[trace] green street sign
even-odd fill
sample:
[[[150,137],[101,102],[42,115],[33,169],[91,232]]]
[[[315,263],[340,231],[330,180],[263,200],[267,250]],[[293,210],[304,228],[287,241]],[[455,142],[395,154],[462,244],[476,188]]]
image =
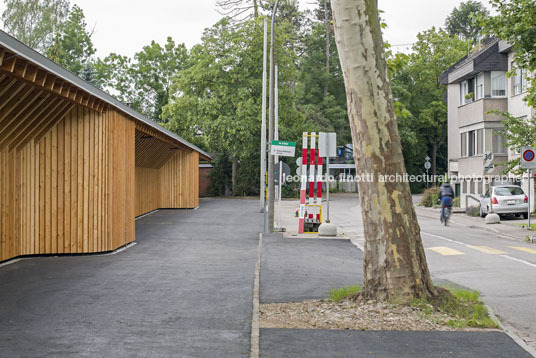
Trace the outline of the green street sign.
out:
[[[294,157],[295,155],[296,142],[284,141],[274,140],[272,141],[271,150],[271,154],[273,155]]]
[[[281,146],[294,147],[296,146],[296,142],[285,141],[273,140],[272,142],[272,146]]]

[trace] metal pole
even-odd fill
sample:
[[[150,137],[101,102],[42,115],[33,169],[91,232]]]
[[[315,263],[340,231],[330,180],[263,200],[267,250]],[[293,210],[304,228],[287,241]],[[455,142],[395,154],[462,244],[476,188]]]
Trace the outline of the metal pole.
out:
[[[274,84],[274,140],[279,140],[278,129],[278,65],[275,65]],[[279,156],[275,154],[274,159],[274,164],[277,164],[279,161]]]
[[[265,17],[264,22],[264,34],[263,57],[262,97],[262,104],[261,127],[261,142],[260,185],[260,212],[265,212],[265,187],[266,183],[265,179],[266,167],[266,94],[266,90],[267,64],[266,58],[267,48],[267,20]]]
[[[274,89],[274,44],[275,22],[275,16],[279,0],[276,0],[272,13],[271,26],[270,64],[269,85],[269,134],[268,138],[270,151],[268,157],[268,232],[271,233],[274,231],[274,173],[273,171],[274,165],[273,155],[271,153],[271,146],[274,136],[274,96],[275,98]]]
[[[327,200],[326,213],[327,218],[326,222],[329,223],[330,223],[329,204],[330,183],[330,179],[329,181],[330,175],[329,153],[327,157],[326,155],[326,184],[327,182],[326,189],[326,196]]]
[[[531,209],[530,211],[531,203],[531,169],[528,169],[528,227],[530,230],[531,226]]]
[[[493,202],[492,187],[491,178],[490,176],[488,181],[489,183],[489,187],[490,203],[490,212],[488,213],[493,213]]]
[[[278,213],[277,218],[278,216],[277,224],[278,222],[278,228],[281,228],[281,210],[282,184],[282,166],[283,162],[281,161],[279,161],[279,176],[278,195]]]

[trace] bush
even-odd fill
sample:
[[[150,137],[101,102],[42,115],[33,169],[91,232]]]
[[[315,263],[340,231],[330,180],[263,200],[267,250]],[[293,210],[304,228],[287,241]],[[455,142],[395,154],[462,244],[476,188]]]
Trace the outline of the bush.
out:
[[[480,215],[480,207],[478,206],[472,206],[467,208],[466,209],[466,214],[469,216],[473,216],[475,217]]]
[[[433,206],[438,204],[439,196],[439,192],[440,188],[438,187],[432,187],[424,191],[423,196],[423,197],[420,204],[425,207],[433,207]]]
[[[454,198],[453,202],[452,206],[453,204],[453,207],[455,207],[459,208],[460,206],[460,197],[455,197],[457,198]]]

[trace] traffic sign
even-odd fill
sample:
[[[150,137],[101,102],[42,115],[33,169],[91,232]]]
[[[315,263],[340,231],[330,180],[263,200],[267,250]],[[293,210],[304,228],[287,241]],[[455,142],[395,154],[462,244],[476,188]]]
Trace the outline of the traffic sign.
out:
[[[427,170],[431,168],[431,163],[427,161],[426,161],[424,165],[425,169]]]
[[[425,159],[425,161],[428,161],[426,162],[430,161],[431,158],[428,156],[426,156]]]
[[[492,161],[494,158],[493,152],[487,152],[483,154],[483,158],[484,162],[488,161]]]
[[[492,172],[493,171],[495,167],[493,163],[490,163],[488,164],[484,167],[486,171],[487,174],[488,172],[488,174]]]
[[[283,168],[282,175],[282,183],[285,184],[286,180],[286,179],[290,174],[290,167],[284,162],[282,162],[282,170]],[[279,185],[279,177],[280,165],[278,165],[280,164],[274,165],[274,183],[275,185]]]
[[[336,133],[328,133],[320,132],[319,137],[318,148],[320,157],[337,157],[336,138]]]
[[[295,155],[295,151],[296,143],[294,142],[284,141],[274,140],[272,141],[271,150],[271,154],[273,155],[294,157]]]
[[[535,169],[536,167],[536,153],[533,147],[522,147],[521,150],[520,167],[523,169]]]

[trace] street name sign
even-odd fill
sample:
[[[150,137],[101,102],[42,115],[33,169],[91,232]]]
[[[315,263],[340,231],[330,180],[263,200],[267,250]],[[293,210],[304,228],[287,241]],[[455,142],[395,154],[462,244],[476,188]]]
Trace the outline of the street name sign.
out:
[[[530,147],[522,147],[521,149],[520,168],[525,169],[536,169],[536,152],[534,148]]]
[[[294,157],[295,153],[296,143],[294,142],[285,141],[273,140],[271,144],[271,154],[273,155],[284,156]]]

